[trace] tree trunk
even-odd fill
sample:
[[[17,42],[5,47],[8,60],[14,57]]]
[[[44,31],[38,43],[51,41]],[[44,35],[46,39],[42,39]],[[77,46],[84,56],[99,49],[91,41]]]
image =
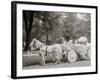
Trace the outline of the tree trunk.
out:
[[[29,46],[31,39],[31,33],[33,20],[33,14],[31,12],[30,17],[29,23],[29,27],[30,28],[26,29],[26,41],[25,50],[26,52],[29,48]]]

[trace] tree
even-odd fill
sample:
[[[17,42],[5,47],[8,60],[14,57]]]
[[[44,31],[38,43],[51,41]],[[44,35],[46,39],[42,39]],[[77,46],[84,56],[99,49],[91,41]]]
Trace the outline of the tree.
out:
[[[90,14],[84,13],[80,13],[64,12],[56,12],[40,11],[23,11],[23,27],[24,31],[23,29],[23,34],[25,34],[25,38],[24,38],[26,43],[25,48],[25,50],[28,50],[29,45],[32,39],[35,38],[47,44],[47,45],[49,44],[56,43],[58,39],[59,41],[61,37],[64,37],[66,40],[79,38],[80,36],[84,36],[84,35],[90,39]]]
[[[32,28],[33,16],[34,15],[36,14],[28,13],[25,11],[23,11],[23,16],[25,25],[26,37],[26,41],[25,50],[27,50],[30,42],[30,33]]]

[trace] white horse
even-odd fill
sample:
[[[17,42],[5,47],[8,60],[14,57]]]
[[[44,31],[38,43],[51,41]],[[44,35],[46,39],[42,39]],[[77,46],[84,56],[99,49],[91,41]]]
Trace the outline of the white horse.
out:
[[[31,50],[34,50],[39,49],[43,46],[45,45],[45,44],[34,38],[31,42],[29,46]]]
[[[64,56],[65,59],[67,55],[67,53],[68,53],[70,49],[67,45],[67,43],[64,39],[62,44],[57,44],[44,46],[41,48],[42,51],[46,51],[47,54],[52,54],[55,62],[57,64],[59,64],[63,56]]]
[[[43,43],[36,39],[33,39],[29,46],[30,46],[31,50],[36,50],[37,49],[41,52],[39,53],[41,56],[42,60],[42,64],[45,65],[45,63],[46,55],[51,54],[53,55],[53,58],[56,64],[59,64],[61,59],[62,59],[62,49],[60,44],[48,45],[43,44]]]
[[[48,46],[47,47],[47,55],[49,53],[53,55],[53,58],[56,64],[59,64],[62,58],[62,50],[60,46],[60,44],[56,44]]]

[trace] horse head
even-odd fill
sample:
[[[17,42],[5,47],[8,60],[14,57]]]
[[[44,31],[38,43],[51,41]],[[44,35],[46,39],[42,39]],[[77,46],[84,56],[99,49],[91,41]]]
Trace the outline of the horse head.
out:
[[[40,49],[44,44],[38,40],[34,38],[31,42],[30,45],[31,50],[40,50]]]

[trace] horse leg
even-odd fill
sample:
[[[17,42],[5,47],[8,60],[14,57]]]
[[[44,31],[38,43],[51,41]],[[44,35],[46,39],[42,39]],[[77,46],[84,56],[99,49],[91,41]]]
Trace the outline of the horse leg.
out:
[[[42,65],[45,65],[45,56],[42,56]]]
[[[60,60],[59,58],[57,64],[60,64]]]
[[[60,62],[60,58],[61,58],[60,54],[56,53],[54,55],[55,60],[55,64],[59,64]]]
[[[56,54],[53,54],[53,60],[55,63],[56,65],[57,63],[57,58]]]
[[[56,57],[56,61],[55,64],[58,64],[58,61]]]
[[[55,52],[53,55],[53,61],[56,63],[54,64],[58,64],[57,54]]]
[[[57,61],[56,60],[56,57],[54,53],[53,55],[53,62]]]
[[[62,57],[63,56],[59,55],[58,60],[58,64],[60,64]]]
[[[45,65],[45,56],[43,52],[41,54],[41,60],[42,58],[41,63],[43,65]]]
[[[55,64],[59,64],[60,62],[60,60],[58,56],[56,56],[56,60]]]

